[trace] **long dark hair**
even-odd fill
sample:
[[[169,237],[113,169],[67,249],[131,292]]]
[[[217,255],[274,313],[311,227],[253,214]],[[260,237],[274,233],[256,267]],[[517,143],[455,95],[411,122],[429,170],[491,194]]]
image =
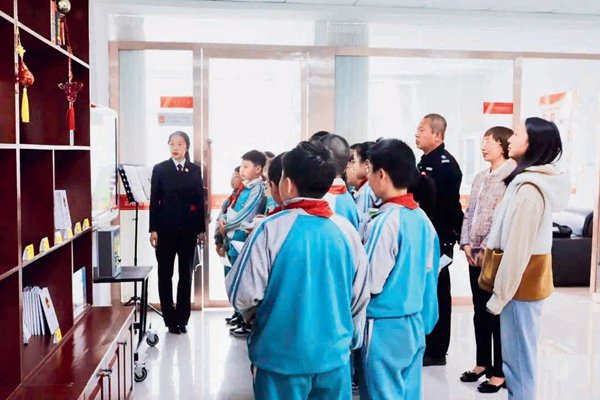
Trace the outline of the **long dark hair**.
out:
[[[562,154],[562,143],[559,130],[554,122],[549,121],[536,117],[526,118],[525,125],[528,137],[528,148],[515,169],[504,181],[507,186],[513,181],[516,176],[523,172],[527,167],[549,164],[559,160]]]
[[[186,132],[180,131],[176,131],[171,134],[170,133],[168,140],[168,144],[172,139],[173,137],[178,136],[182,138],[185,141],[186,145],[186,149],[185,158],[188,163],[190,162],[189,150],[190,146],[190,139]]]

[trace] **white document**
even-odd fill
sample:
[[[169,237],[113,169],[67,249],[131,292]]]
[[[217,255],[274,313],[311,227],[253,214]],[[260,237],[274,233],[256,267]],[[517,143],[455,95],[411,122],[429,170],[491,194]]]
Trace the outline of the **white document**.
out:
[[[440,259],[440,269],[445,267],[449,265],[453,262],[453,259],[444,254]]]
[[[59,329],[59,325],[54,307],[51,299],[50,294],[47,288],[43,288],[40,292],[40,298],[43,309],[43,314],[45,317],[49,330],[48,334],[53,334]]]
[[[46,329],[44,319],[44,312],[42,304],[41,295],[41,291],[42,289],[38,287],[34,287],[32,292],[34,313],[35,313],[35,321],[37,329],[38,335],[46,335]]]
[[[146,196],[142,182],[138,173],[138,167],[134,166],[126,165],[122,165],[123,168],[127,177],[131,191],[135,200],[139,203],[149,202],[149,197]]]
[[[66,190],[54,190],[54,218],[55,230],[63,230],[72,228],[72,223],[68,203]]]

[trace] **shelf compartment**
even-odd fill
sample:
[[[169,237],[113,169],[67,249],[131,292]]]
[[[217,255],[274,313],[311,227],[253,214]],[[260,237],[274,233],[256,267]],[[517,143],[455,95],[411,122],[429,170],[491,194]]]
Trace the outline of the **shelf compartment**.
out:
[[[15,70],[15,64],[16,60],[14,46],[14,25],[5,19],[0,17],[0,54],[3,54],[0,58],[0,143],[12,144],[16,143],[16,125],[15,121],[16,115],[16,102],[15,91],[16,87]],[[0,4],[5,2],[7,0],[0,0]]]
[[[73,325],[72,284],[70,277],[72,269],[72,249],[71,245],[65,245],[46,255],[34,264],[22,270],[23,287],[32,286],[47,287],[49,291],[56,313],[60,328],[64,337]],[[28,345],[23,347],[22,368],[24,378],[36,368],[58,345],[52,343],[52,335],[32,336]]]
[[[0,12],[2,12],[6,14],[11,17],[14,15],[14,1],[12,0],[0,0]]]
[[[39,244],[42,238],[47,237],[52,245],[54,240],[54,221],[53,152],[42,150],[20,150],[21,191],[21,209],[28,211],[21,214],[21,243],[23,248],[32,243],[35,248],[35,254],[39,253]]]
[[[91,183],[90,156],[89,151],[54,151],[55,186],[55,190],[66,190],[72,224],[73,226],[78,222],[82,223],[86,217],[91,221],[91,192],[90,187]]]
[[[86,304],[92,304],[93,301],[92,296],[93,273],[92,266],[92,231],[90,229],[73,241],[73,273],[84,267],[85,269],[86,285]]]
[[[21,330],[20,304],[19,303],[20,296],[19,273],[11,275],[0,282],[0,325],[2,328],[2,340],[0,340],[0,353],[2,356],[2,361],[0,364],[0,394],[13,391],[21,381],[20,361],[21,354],[20,353],[22,346],[16,346],[17,343],[22,343]]]
[[[12,150],[4,149],[0,151],[0,178],[0,209],[4,211],[1,219],[0,217],[0,275],[8,271],[19,263],[18,231],[17,174],[17,150]]]
[[[72,6],[71,11],[66,15],[68,28],[71,34],[70,35],[71,44],[74,55],[81,59],[87,63],[89,60],[89,37],[88,14],[89,5],[87,1],[71,1]],[[18,0],[18,16],[19,22],[23,24],[35,32],[49,41],[51,41],[50,6],[50,0]]]
[[[30,109],[30,122],[26,124],[19,121],[21,144],[52,145],[69,145],[69,134],[67,122],[68,103],[64,93],[57,85],[68,80],[68,56],[46,45],[30,34],[21,30],[21,42],[27,50],[25,57],[26,62],[35,77],[35,83],[28,89]],[[89,69],[73,62],[72,67],[75,81],[82,82],[83,86],[75,103],[76,120],[75,145],[89,145],[89,89]],[[18,95],[20,102],[22,93]]]

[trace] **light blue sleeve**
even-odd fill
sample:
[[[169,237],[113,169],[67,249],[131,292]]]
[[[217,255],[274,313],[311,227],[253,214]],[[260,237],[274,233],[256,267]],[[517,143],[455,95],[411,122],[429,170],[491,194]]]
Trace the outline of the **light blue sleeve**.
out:
[[[264,194],[264,185],[260,184],[256,184],[252,189],[248,199],[243,208],[230,220],[226,220],[225,228],[227,231],[234,230],[240,227],[242,222],[252,220],[257,213],[262,201]]]
[[[367,241],[365,247],[369,263],[369,285],[371,294],[374,295],[381,293],[386,282],[396,263],[399,250],[399,230],[394,217],[398,215],[391,212],[387,212],[376,217],[375,219]]]
[[[440,267],[440,260],[439,239],[432,226],[431,229],[433,237],[431,241],[429,241],[434,248],[430,248],[426,266],[427,270],[423,302],[423,308],[421,312],[424,325],[425,334],[430,334],[437,322],[439,317],[437,292],[438,284],[438,279]]]
[[[263,298],[267,286],[271,265],[271,261],[269,255],[266,230],[264,228],[266,224],[262,223],[250,234],[226,279],[226,287],[229,299],[234,309],[243,314],[245,320],[250,320],[254,314],[254,310]]]

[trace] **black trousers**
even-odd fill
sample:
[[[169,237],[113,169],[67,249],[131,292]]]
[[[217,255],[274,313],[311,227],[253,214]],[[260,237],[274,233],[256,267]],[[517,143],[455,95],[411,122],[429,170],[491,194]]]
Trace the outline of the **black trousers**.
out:
[[[475,266],[469,266],[470,282],[473,299],[474,311],[474,316],[473,320],[474,326],[476,345],[476,362],[477,366],[488,367],[492,367],[493,376],[500,377],[504,377],[502,366],[502,356],[500,332],[500,317],[487,312],[486,305],[492,294],[481,289],[478,284],[478,279],[482,268]],[[493,349],[493,361],[492,358],[492,347]]]
[[[167,233],[158,232],[158,242],[156,250],[156,256],[158,263],[158,285],[161,308],[165,325],[169,327],[183,326],[187,325],[190,316],[191,308],[190,304],[193,268],[193,260],[194,252],[197,241],[197,234],[187,232]],[[176,254],[178,257],[178,270],[179,278],[177,286],[177,302],[175,306],[173,299],[173,289],[172,280],[174,269],[174,262]]]
[[[440,270],[438,281],[438,286],[437,290],[439,318],[434,328],[430,334],[426,336],[426,344],[425,355],[434,358],[442,358],[446,356],[450,344],[451,326],[452,299],[451,294],[451,283],[450,278],[449,265]],[[453,246],[442,246],[442,253],[451,258],[453,257]]]

